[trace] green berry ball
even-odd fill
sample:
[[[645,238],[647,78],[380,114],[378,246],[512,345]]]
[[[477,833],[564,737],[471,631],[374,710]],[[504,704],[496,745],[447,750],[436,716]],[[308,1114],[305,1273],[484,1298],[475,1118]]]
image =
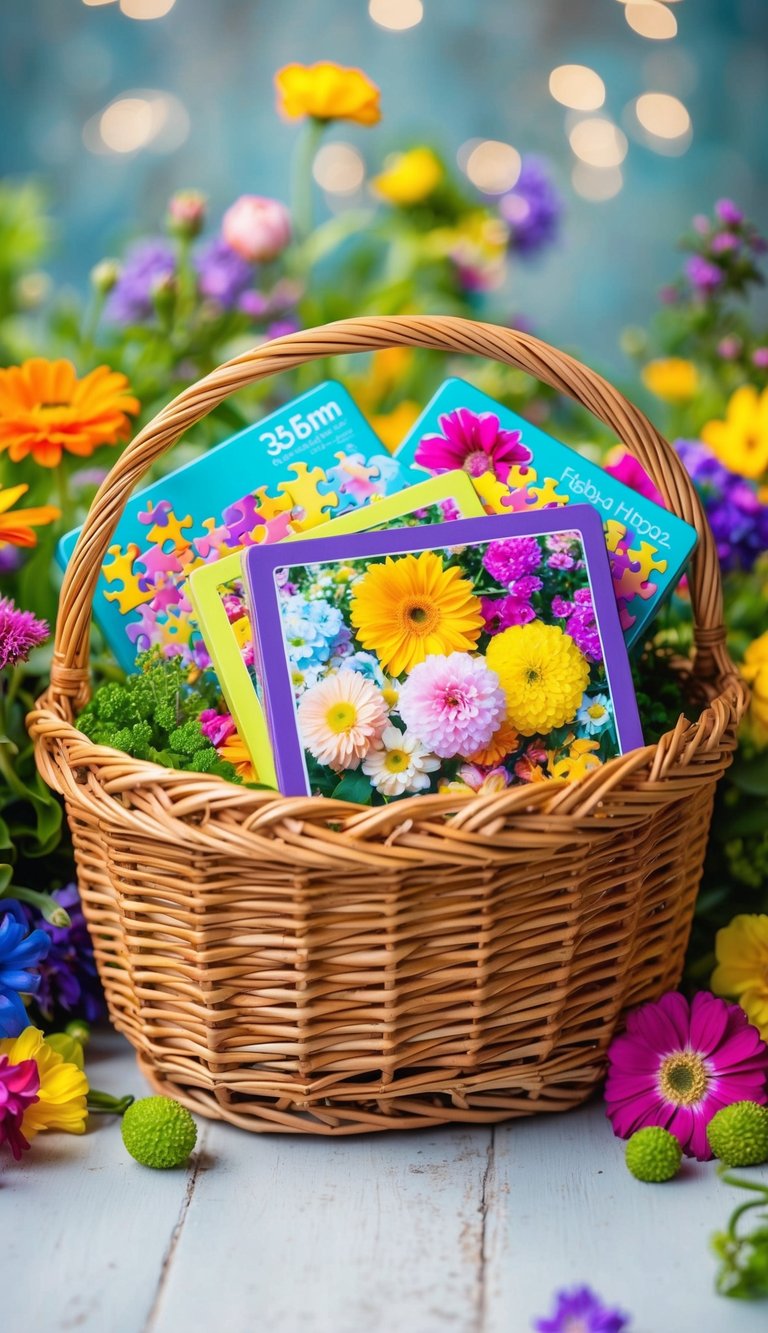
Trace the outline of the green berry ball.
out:
[[[717,1112],[707,1126],[707,1139],[714,1155],[730,1167],[741,1167],[761,1164],[768,1161],[768,1108],[752,1101],[746,1100],[728,1105]]]
[[[152,1096],[135,1101],[126,1111],[122,1118],[121,1129],[124,1145],[131,1156],[142,1165],[153,1168],[166,1169],[181,1166],[186,1162],[196,1143],[197,1129],[195,1122],[188,1110],[175,1100],[164,1096]]]
[[[640,1181],[658,1183],[672,1179],[679,1170],[682,1153],[681,1145],[675,1136],[661,1126],[651,1126],[636,1131],[629,1140],[626,1151],[626,1164],[632,1175]]]

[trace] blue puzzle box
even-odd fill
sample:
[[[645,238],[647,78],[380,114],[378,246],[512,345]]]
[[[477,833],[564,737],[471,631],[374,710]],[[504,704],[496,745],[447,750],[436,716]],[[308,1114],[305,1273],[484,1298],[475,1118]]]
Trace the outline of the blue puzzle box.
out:
[[[328,380],[129,498],[101,571],[94,600],[94,614],[121,667],[130,672],[139,653],[155,646],[205,669],[210,663],[186,593],[186,580],[191,570],[240,549],[304,532],[378,497],[392,495],[423,477],[389,455],[344,387]],[[58,561],[65,568],[80,534],[80,527],[62,536],[57,552]]]
[[[592,462],[458,377],[445,380],[394,455],[404,467],[434,475],[460,467],[467,471],[488,513],[510,513],[588,502],[602,517],[621,626],[629,646],[641,639],[649,623],[676,584],[697,542],[696,529],[659,505],[636,492]]]

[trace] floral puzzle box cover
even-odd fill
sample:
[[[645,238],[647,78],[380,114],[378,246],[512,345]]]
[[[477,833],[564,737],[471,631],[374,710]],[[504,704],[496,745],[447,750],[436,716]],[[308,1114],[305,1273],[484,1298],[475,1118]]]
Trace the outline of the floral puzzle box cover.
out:
[[[122,668],[132,670],[137,654],[155,646],[202,668],[211,665],[187,595],[186,579],[193,569],[249,545],[277,540],[293,532],[303,532],[376,496],[390,495],[424,476],[400,465],[388,454],[343,385],[328,380],[133,496],[128,502],[103,565],[94,600],[94,614]],[[58,560],[65,567],[79,535],[79,528],[66,534],[59,543]]]
[[[277,785],[272,748],[261,701],[256,693],[261,685],[253,672],[254,648],[249,612],[243,584],[240,553],[233,553],[214,563],[194,569],[189,578],[188,593],[223,694],[261,782],[267,785]],[[388,498],[378,498],[312,530],[312,539],[384,527],[418,525],[481,516],[484,509],[467,475],[458,471],[421,481]],[[303,655],[311,660],[321,643],[333,650],[333,620],[326,617],[321,599],[311,609],[316,618],[311,634],[307,628]],[[285,540],[296,540],[298,535],[292,533]],[[297,661],[298,679],[302,669]]]
[[[458,377],[444,381],[395,454],[401,463],[435,473],[461,467],[470,474],[488,513],[508,513],[580,503],[591,503],[603,518],[614,589],[622,628],[629,646],[639,639],[664,598],[674,588],[698,539],[694,528],[653,501],[636,492],[575,451],[555,439]]]
[[[262,682],[280,789],[285,795],[313,794],[377,805],[405,795],[449,790],[496,791],[514,783],[574,778],[643,743],[628,658],[613,592],[601,520],[592,506],[574,505],[568,512],[542,511],[467,519],[429,527],[372,532],[293,543],[293,550],[252,546],[242,557],[256,633],[254,668]]]

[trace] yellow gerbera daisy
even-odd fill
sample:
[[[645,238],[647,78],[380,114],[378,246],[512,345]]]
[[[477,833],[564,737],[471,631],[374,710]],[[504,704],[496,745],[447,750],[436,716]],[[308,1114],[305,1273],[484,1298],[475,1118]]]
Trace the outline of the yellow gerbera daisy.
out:
[[[116,443],[129,435],[129,415],[138,412],[140,404],[129,392],[129,383],[124,375],[102,365],[79,380],[73,365],[67,360],[48,361],[42,358],[32,358],[21,365],[0,370],[0,453],[6,449],[14,463],[31,454],[35,462],[44,467],[57,467],[64,452],[89,457],[98,446]]]
[[[560,628],[535,620],[525,625],[510,627],[491,639],[486,654],[487,664],[498,676],[507,698],[507,712],[510,723],[523,735],[544,734],[574,719],[589,677],[589,664],[571,637]]]
[[[347,120],[367,126],[376,124],[381,118],[379,89],[360,69],[341,66],[334,62],[319,62],[311,66],[294,63],[284,66],[275,74],[275,84],[278,96],[278,110],[289,119],[309,117],[319,121]]]
[[[768,469],[768,388],[759,393],[752,385],[743,385],[735,391],[728,403],[725,420],[713,420],[706,424],[700,432],[700,437],[726,466],[733,471],[751,479],[760,479]]]
[[[88,1083],[85,1075],[75,1064],[67,1062],[47,1041],[41,1031],[30,1025],[18,1037],[0,1040],[0,1054],[7,1054],[10,1064],[16,1064],[32,1059],[37,1064],[40,1080],[38,1100],[25,1110],[21,1126],[22,1133],[28,1140],[42,1130],[52,1129],[77,1134],[84,1133],[87,1114],[86,1099],[88,1091]]]
[[[34,547],[37,542],[37,534],[32,530],[36,527],[44,526],[60,517],[60,510],[53,506],[47,505],[22,509],[13,509],[14,503],[30,490],[27,484],[22,484],[17,486],[4,489],[0,488],[0,548],[9,545],[21,547]]]
[[[690,400],[698,389],[698,373],[696,367],[691,361],[677,357],[669,357],[655,360],[646,365],[642,372],[642,379],[648,389],[658,398],[671,403],[681,403]]]
[[[474,649],[483,627],[481,604],[470,581],[463,577],[458,566],[445,567],[442,556],[426,550],[417,556],[410,554],[371,565],[352,592],[350,617],[361,645],[378,656],[383,670],[397,676],[412,669],[430,654],[444,655]]]
[[[715,946],[717,965],[711,977],[711,989],[718,995],[736,998],[750,1020],[760,1031],[763,1038],[768,1040],[768,914],[743,914],[735,916],[728,926],[717,931]]]
[[[438,158],[430,147],[420,146],[387,158],[383,171],[373,178],[371,184],[375,193],[394,205],[407,206],[420,202],[433,193],[443,176],[443,169]]]
[[[749,720],[755,733],[755,738],[760,744],[768,743],[768,631],[767,630],[748,646],[741,667],[743,677],[751,687],[751,697],[749,713]]]

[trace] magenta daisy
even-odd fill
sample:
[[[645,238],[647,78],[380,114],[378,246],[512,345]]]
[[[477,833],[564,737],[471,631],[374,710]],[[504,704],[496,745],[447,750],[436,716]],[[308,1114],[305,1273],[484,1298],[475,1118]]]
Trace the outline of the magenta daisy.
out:
[[[432,752],[443,758],[471,756],[486,746],[504,718],[506,710],[505,696],[496,673],[489,669],[482,658],[474,657],[467,653],[455,652],[445,656],[431,655],[414,667],[399,691],[398,711],[408,730]]]
[[[31,1146],[20,1129],[25,1110],[38,1100],[40,1077],[37,1063],[32,1058],[13,1065],[6,1054],[0,1054],[0,1149],[7,1144],[14,1159],[18,1160],[23,1150]]]
[[[522,443],[522,431],[503,428],[497,416],[490,412],[478,414],[466,408],[459,408],[438,418],[441,434],[424,436],[418,444],[414,457],[415,462],[435,474],[460,468],[475,478],[492,471],[501,482],[506,482],[512,466],[530,463],[532,452]]]
[[[502,585],[508,587],[521,578],[532,575],[541,565],[542,553],[537,537],[514,537],[495,540],[488,544],[483,557],[483,565],[492,578]]]
[[[696,994],[690,1004],[681,994],[672,992],[629,1013],[625,1033],[615,1038],[608,1051],[609,1066],[605,1089],[606,1111],[616,1135],[625,1139],[644,1126],[661,1125],[677,1137],[686,1155],[705,1161],[713,1156],[705,1135],[708,1123],[718,1110],[730,1103],[745,1100],[768,1104],[768,1048],[740,1008],[705,992]]]
[[[50,632],[48,624],[44,621],[36,618],[31,612],[18,609],[11,598],[0,597],[0,670],[8,666],[27,660],[30,652],[47,638]]]

